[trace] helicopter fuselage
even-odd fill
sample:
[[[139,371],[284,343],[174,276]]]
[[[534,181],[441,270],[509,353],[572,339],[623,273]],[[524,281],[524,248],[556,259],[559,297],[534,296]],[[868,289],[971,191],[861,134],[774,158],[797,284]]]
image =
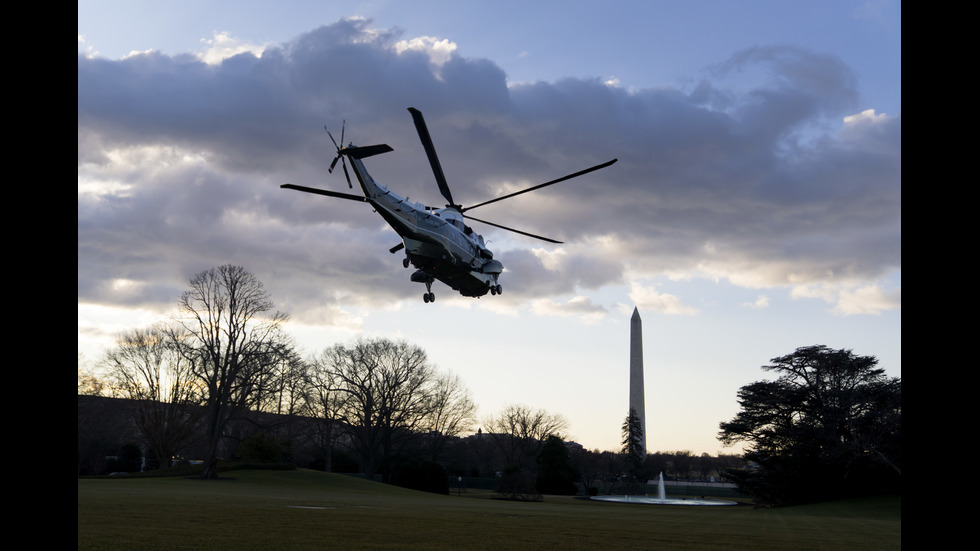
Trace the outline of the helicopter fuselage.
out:
[[[465,296],[476,297],[501,291],[497,280],[503,269],[502,263],[493,259],[493,254],[486,246],[482,237],[465,224],[463,216],[453,208],[431,208],[403,197],[377,182],[371,177],[358,154],[358,148],[350,147],[340,151],[347,154],[366,201],[372,204],[379,215],[401,236],[406,255],[405,267],[410,263],[418,270],[411,276],[413,281],[429,284],[434,280],[439,280]]]

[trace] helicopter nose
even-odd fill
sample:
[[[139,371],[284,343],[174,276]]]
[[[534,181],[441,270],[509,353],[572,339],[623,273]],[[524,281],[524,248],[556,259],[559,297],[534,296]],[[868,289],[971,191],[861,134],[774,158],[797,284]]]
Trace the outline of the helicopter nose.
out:
[[[503,268],[502,263],[496,260],[488,260],[481,268],[481,272],[488,274],[498,274],[502,273]]]

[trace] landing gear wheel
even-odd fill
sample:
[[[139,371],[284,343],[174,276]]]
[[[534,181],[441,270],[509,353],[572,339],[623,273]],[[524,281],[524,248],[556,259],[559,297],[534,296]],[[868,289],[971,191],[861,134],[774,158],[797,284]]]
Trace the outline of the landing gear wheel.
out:
[[[410,261],[407,257],[403,259],[403,267],[408,269]]]
[[[425,303],[433,302],[435,301],[435,297],[434,293],[428,292],[423,294],[423,299]]]
[[[495,294],[500,295],[502,294],[502,286],[499,284],[498,284],[493,287]]]

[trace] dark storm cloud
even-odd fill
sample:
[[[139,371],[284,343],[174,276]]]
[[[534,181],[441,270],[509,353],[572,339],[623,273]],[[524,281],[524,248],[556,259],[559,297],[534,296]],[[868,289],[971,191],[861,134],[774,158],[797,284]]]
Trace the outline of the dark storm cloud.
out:
[[[174,300],[193,272],[232,261],[276,281],[275,296],[299,308],[304,302],[328,305],[351,296],[387,303],[416,294],[397,258],[385,251],[399,240],[366,206],[278,189],[285,181],[347,191],[341,170],[325,173],[334,153],[323,124],[339,139],[343,119],[345,138],[358,144],[387,143],[396,151],[370,160],[372,175],[413,200],[443,205],[406,107],[422,109],[456,200],[469,205],[617,157],[620,162],[602,171],[474,212],[477,216],[567,241],[567,255],[547,265],[529,249],[541,243],[513,238],[521,246],[501,257],[514,279],[505,297],[557,296],[621,281],[627,267],[673,272],[711,264],[725,278],[743,266],[768,266],[765,284],[786,285],[791,274],[819,278],[829,273],[873,279],[900,266],[900,117],[865,117],[838,129],[843,118],[861,111],[855,76],[838,58],[789,47],[757,48],[734,54],[688,91],[675,88],[627,90],[594,80],[569,79],[507,87],[506,76],[492,61],[454,56],[437,67],[423,51],[397,51],[398,32],[373,30],[366,20],[342,20],[255,55],[244,53],[210,66],[189,55],[142,54],[119,60],[78,57],[79,302],[138,301],[118,292],[117,280],[142,281],[153,300]],[[498,230],[478,227],[492,242]]]

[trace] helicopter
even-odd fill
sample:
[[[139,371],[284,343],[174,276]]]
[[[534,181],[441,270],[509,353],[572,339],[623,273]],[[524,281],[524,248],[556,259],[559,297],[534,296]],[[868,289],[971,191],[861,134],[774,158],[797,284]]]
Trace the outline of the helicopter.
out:
[[[336,149],[336,155],[327,171],[331,174],[340,160],[349,188],[353,187],[347,167],[348,159],[364,195],[358,195],[283,183],[282,188],[370,204],[403,239],[389,250],[393,255],[404,248],[403,268],[413,266],[417,269],[410,276],[411,281],[425,284],[424,303],[434,302],[433,284],[437,279],[467,298],[501,294],[503,289],[499,281],[504,266],[486,246],[484,239],[465,223],[467,219],[551,243],[562,243],[550,238],[533,234],[463,214],[470,210],[580,176],[612,165],[616,159],[534,186],[480,203],[466,207],[454,201],[423,117],[418,109],[409,107],[412,117],[441,194],[449,203],[443,208],[430,207],[401,196],[374,180],[366,170],[363,159],[394,150],[386,144],[363,146],[343,145],[346,122],[342,128],[340,144],[325,127]]]

